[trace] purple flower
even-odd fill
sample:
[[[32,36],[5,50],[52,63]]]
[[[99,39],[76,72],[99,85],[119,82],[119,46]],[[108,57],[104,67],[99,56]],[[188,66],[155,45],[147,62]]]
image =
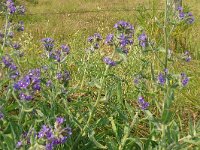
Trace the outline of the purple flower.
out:
[[[66,81],[70,80],[71,78],[70,79],[70,75],[69,71],[64,71],[63,76],[63,80]]]
[[[94,33],[94,39],[96,39],[96,41],[101,41],[102,40],[102,36],[98,33]]]
[[[28,95],[24,93],[20,93],[19,97],[20,97],[21,100],[24,100],[29,101],[33,99],[34,98],[30,95]]]
[[[135,85],[138,85],[140,80],[139,79],[137,76],[133,81]]]
[[[12,46],[15,50],[19,50],[21,46],[19,43],[14,43]]]
[[[183,12],[179,12],[179,17],[180,19],[184,19],[185,15],[185,13]]]
[[[57,73],[57,75],[56,75],[58,80],[61,80],[62,78],[62,74],[61,73]]]
[[[70,49],[68,45],[61,45],[61,49],[63,53],[64,51],[64,53],[69,54]]]
[[[124,35],[125,34],[121,34],[119,37],[120,47],[123,48],[124,48],[128,45],[132,45],[133,43],[132,39],[131,41],[129,37]]]
[[[89,36],[91,37],[88,37],[88,42],[91,43],[94,41],[94,37],[93,36]]]
[[[24,23],[25,22],[21,21],[18,23],[17,30],[18,32],[23,31],[24,31]]]
[[[120,21],[118,22],[114,25],[114,29],[115,28],[120,31],[124,31],[128,34],[133,34],[134,33],[134,29],[132,25],[129,23],[124,21]]]
[[[10,74],[10,78],[15,79],[20,75],[18,71],[16,71]]]
[[[94,46],[93,44],[94,49],[99,49],[99,47],[100,47],[98,43],[94,43]]]
[[[181,73],[181,82],[183,86],[186,86],[188,84],[189,80],[189,79],[185,73]]]
[[[17,66],[14,64],[12,64],[8,67],[12,70],[17,70]]]
[[[7,0],[6,3],[7,8],[9,13],[12,14],[16,12],[16,8],[13,1],[11,0]]]
[[[109,45],[113,45],[114,43],[113,44],[114,40],[113,42],[114,38],[114,34],[111,34],[107,35],[105,42],[105,44]]]
[[[62,117],[57,117],[56,119],[56,123],[59,125],[63,124],[63,123],[65,119]]]
[[[51,140],[54,136],[52,132],[52,129],[48,127],[45,125],[43,125],[41,130],[40,130],[38,134],[38,138],[43,138],[44,137],[48,139],[49,140]]]
[[[116,66],[116,62],[112,60],[108,57],[104,57],[103,61],[108,65],[111,66]]]
[[[178,11],[182,12],[183,11],[183,7],[179,6],[177,8]]]
[[[11,32],[7,32],[9,33],[7,34],[9,38],[13,38],[14,37],[14,33],[10,31]]]
[[[43,38],[42,41],[46,51],[52,51],[54,46],[54,40],[50,38]]]
[[[195,19],[192,13],[190,12],[187,13],[188,18],[187,19],[187,23],[190,24],[194,23]]]
[[[138,100],[139,105],[142,110],[146,110],[149,106],[149,103],[147,101],[146,103],[143,97],[139,97]]]
[[[185,62],[190,62],[191,60],[191,56],[188,56],[185,60],[187,61]]]
[[[0,113],[0,119],[1,121],[4,117],[4,115],[1,111]]]
[[[47,150],[53,150],[53,143],[47,143],[45,147],[46,149]]]
[[[52,81],[50,80],[48,80],[46,84],[47,87],[50,87],[52,85]]]
[[[40,83],[40,82],[37,83],[33,85],[33,90],[36,91],[40,91],[41,88]]]
[[[147,35],[144,33],[142,33],[138,38],[140,46],[144,48],[146,47],[147,43]]]
[[[164,71],[166,74],[167,74],[169,70],[167,69],[169,68],[165,68]]]
[[[17,83],[20,89],[25,89],[30,85],[31,81],[29,76],[26,76]]]
[[[66,71],[58,73],[57,74],[57,78],[58,80],[62,80],[64,82],[68,81],[69,79],[70,81],[70,75],[69,71],[64,70]]]
[[[183,59],[184,58],[186,62],[190,62],[191,60],[190,52],[189,51],[185,51],[183,55]]]
[[[18,141],[16,145],[16,148],[20,148],[22,145],[22,141]]]
[[[88,38],[88,42],[92,44],[92,47],[89,49],[88,50],[92,51],[93,53],[94,49],[99,49],[99,43],[102,39],[102,36],[98,33],[94,33],[94,35],[89,37]]]
[[[166,81],[165,77],[161,72],[158,76],[158,83],[162,85],[164,85]]]
[[[9,69],[9,73],[11,78],[14,79],[18,77],[19,76],[19,72],[17,71],[17,67],[13,62],[13,60],[9,57],[11,56],[7,55],[2,57],[2,62],[4,63],[5,67]]]
[[[32,69],[34,70],[30,70],[28,74],[21,79],[16,83],[15,82],[13,86],[16,91],[21,91],[19,95],[20,99],[23,100],[28,100],[26,101],[32,100],[34,95],[36,91],[40,91],[41,88],[40,83],[41,82],[40,79],[40,69]],[[25,90],[26,92],[24,93],[23,91]],[[32,94],[27,94],[30,93]]]
[[[12,60],[9,55],[4,56],[2,58],[2,62],[4,63],[5,67],[9,68],[12,63]]]

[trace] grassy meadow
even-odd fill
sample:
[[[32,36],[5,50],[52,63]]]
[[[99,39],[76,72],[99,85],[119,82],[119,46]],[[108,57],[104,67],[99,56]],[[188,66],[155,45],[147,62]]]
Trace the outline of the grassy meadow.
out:
[[[33,15],[28,15],[24,18],[26,26],[26,31],[24,36],[28,36],[35,47],[27,47],[27,51],[29,51],[33,56],[41,51],[41,44],[39,40],[45,37],[51,37],[59,43],[69,43],[74,55],[78,55],[84,51],[87,40],[89,36],[96,32],[101,33],[105,38],[106,34],[113,31],[113,25],[119,20],[125,20],[130,22],[137,26],[138,22],[137,19],[140,18],[141,11],[143,11],[143,7],[153,9],[163,9],[164,5],[163,2],[157,1],[141,0],[143,1],[135,0],[125,0],[121,1],[117,0],[110,1],[104,0],[99,1],[99,0],[51,0],[52,1],[44,0],[38,0],[34,6],[33,3],[27,3],[27,14],[31,14]],[[179,70],[189,68],[188,72],[192,75],[190,85],[186,91],[182,91],[177,98],[176,104],[183,110],[188,108],[195,111],[200,109],[200,61],[200,45],[199,41],[200,33],[200,13],[198,0],[191,0],[189,1],[183,1],[183,5],[189,8],[194,13],[196,21],[194,25],[184,32],[180,29],[180,34],[177,30],[181,40],[181,46],[183,46],[191,51],[193,60],[188,66],[182,66],[182,64],[176,64],[175,67]],[[155,13],[151,10],[147,10],[143,12],[152,15],[160,14],[159,13],[164,10],[155,10]],[[146,17],[144,22],[150,30],[151,18]],[[174,51],[181,53],[184,49],[174,49]],[[155,36],[152,32],[150,36]],[[128,11],[132,9],[134,11]]]
[[[48,67],[45,71],[41,69],[41,89],[34,93],[34,101],[22,102],[14,86],[17,80],[10,81],[6,77],[7,73],[2,73],[8,68],[0,64],[0,85],[0,149],[11,150],[16,144],[20,144],[19,149],[28,149],[28,142],[31,146],[28,150],[39,149],[45,149],[44,145],[52,144],[38,138],[45,127],[39,128],[44,124],[51,124],[53,133],[58,131],[63,134],[61,130],[62,119],[57,117],[62,116],[67,123],[72,129],[67,133],[70,137],[65,144],[53,147],[59,150],[65,149],[76,150],[94,149],[125,150],[153,149],[158,145],[160,150],[171,149],[177,150],[182,149],[193,149],[198,150],[200,145],[200,107],[200,5],[199,0],[183,0],[183,6],[184,10],[192,12],[196,21],[190,25],[181,23],[177,25],[166,24],[165,0],[16,0],[16,4],[23,4],[26,8],[26,14],[13,16],[12,21],[24,20],[25,31],[17,33],[12,40],[19,42],[21,46],[20,50],[24,52],[24,56],[20,57],[20,61],[13,55],[15,61],[20,71],[20,75],[25,76],[30,69]],[[125,56],[111,51],[121,51],[117,48],[110,47],[104,42],[108,33],[115,33],[114,24],[121,20],[126,21],[134,25],[133,46],[128,47],[129,53]],[[65,44],[69,45],[70,52],[60,64],[50,59],[50,53],[47,60],[44,44],[44,38],[53,38],[55,50],[60,49],[60,45]],[[92,44],[87,39],[95,33],[101,33],[103,40],[97,41],[101,47],[93,52],[85,53]],[[147,53],[151,47],[152,53],[143,55],[143,48],[138,44],[139,36],[144,31],[147,35],[149,42]],[[163,64],[170,70],[169,75],[165,71],[164,85],[159,84],[159,73],[163,71]],[[179,81],[181,72],[186,73],[189,78],[188,86],[178,86],[183,81]],[[147,109],[142,109],[137,100],[142,93],[149,105]],[[58,71],[62,72],[67,69],[71,75],[66,77],[67,81],[63,84],[64,77],[58,82]],[[113,59],[121,59],[112,66],[106,62],[104,56],[109,56]],[[144,79],[141,87],[137,86],[134,79],[140,73]],[[191,61],[187,62],[182,59],[183,54],[187,49],[190,53]],[[26,130],[30,133],[29,142],[21,139]],[[1,121],[1,105],[3,114],[12,117],[5,117],[7,121]],[[12,53],[11,48],[2,46],[2,50],[8,53]],[[3,26],[6,18],[1,14],[0,19],[0,25]],[[169,59],[165,56],[167,48],[173,54]],[[53,86],[47,86],[47,82],[51,80]],[[164,24],[171,27],[159,27]],[[166,31],[173,31],[167,35]],[[165,141],[172,144],[165,145]],[[56,123],[52,124],[57,116]],[[154,44],[159,47],[154,48]],[[33,132],[38,130],[38,134]]]

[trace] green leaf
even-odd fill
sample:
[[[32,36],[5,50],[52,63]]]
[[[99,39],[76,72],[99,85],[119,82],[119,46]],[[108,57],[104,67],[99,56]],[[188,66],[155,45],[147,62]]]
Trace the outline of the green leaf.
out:
[[[162,123],[166,124],[170,122],[172,117],[172,112],[168,111],[170,110],[165,109],[162,114],[162,120],[161,118],[162,122]]]
[[[36,110],[37,114],[41,117],[45,116],[44,115],[41,110],[37,109]]]
[[[95,132],[93,131],[88,135],[89,137],[89,138],[98,148],[103,149],[107,149],[107,146],[104,146],[97,141],[94,136]]]
[[[109,117],[109,119],[111,123],[112,129],[117,139],[119,138],[118,135],[118,133],[116,125],[114,120],[113,117]]]
[[[122,92],[122,84],[121,80],[118,80],[117,85],[117,99],[119,103],[119,104],[123,105]]]

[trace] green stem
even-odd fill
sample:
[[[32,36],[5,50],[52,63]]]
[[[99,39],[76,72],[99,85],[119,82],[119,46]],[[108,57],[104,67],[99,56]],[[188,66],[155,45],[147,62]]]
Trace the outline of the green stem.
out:
[[[167,4],[168,0],[165,0],[165,11],[164,26],[164,34],[165,48],[166,53],[165,58],[165,68],[169,67],[168,66],[168,39],[167,30],[167,26],[168,12],[168,5]]]
[[[8,24],[9,16],[6,12],[6,20],[4,34],[4,38],[2,46],[2,51],[3,53],[3,49],[4,49],[7,38],[8,35],[7,34]]]
[[[88,56],[86,60],[86,61],[84,61],[84,69],[83,78],[82,79],[80,88],[82,89],[85,79],[86,75],[87,68],[87,64],[89,64],[89,63],[91,52],[89,52]],[[88,59],[88,63],[85,62],[87,61]]]
[[[167,69],[168,65],[168,38],[169,38],[167,33],[168,17],[168,0],[165,0],[165,10],[164,25],[164,34],[165,50],[166,51],[165,58],[165,69]],[[164,124],[162,124],[161,139],[161,149],[164,150],[166,148],[164,143],[165,143],[166,126],[165,124]],[[168,99],[168,84],[166,85],[167,87],[166,86],[165,96],[165,101],[169,100]],[[161,113],[164,113],[165,109],[165,102],[163,102],[163,112]],[[166,77],[166,72],[165,75]]]

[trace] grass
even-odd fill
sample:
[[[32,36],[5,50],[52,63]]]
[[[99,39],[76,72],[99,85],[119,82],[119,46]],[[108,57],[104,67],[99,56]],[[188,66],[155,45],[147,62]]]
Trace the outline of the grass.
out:
[[[143,5],[148,8],[151,8],[153,2],[148,0],[140,1],[125,0],[121,1],[117,0],[109,1],[104,0],[100,1],[96,0],[80,0],[82,1],[74,0],[61,1],[53,0],[50,1],[46,0],[39,0],[37,5],[33,5],[27,2],[28,13],[35,15],[28,15],[25,17],[26,27],[26,36],[32,36],[31,42],[35,44],[35,48],[26,47],[30,50],[29,52],[34,54],[40,52],[42,48],[39,40],[37,39],[42,39],[44,37],[51,37],[55,39],[58,43],[69,43],[73,52],[77,53],[84,50],[87,37],[92,34],[96,32],[100,32],[105,37],[107,33],[112,32],[113,24],[119,20],[124,20],[137,24],[136,20],[139,15],[139,11],[110,11],[113,10],[122,10],[138,8],[137,5]],[[200,83],[195,81],[200,81],[200,72],[199,68],[200,64],[199,59],[200,52],[199,51],[200,47],[200,43],[198,42],[200,31],[199,25],[200,27],[199,17],[200,12],[198,9],[200,4],[196,0],[192,0],[189,2],[184,2],[182,4],[190,7],[195,16],[196,23],[188,30],[178,35],[182,37],[179,39],[185,39],[190,42],[181,41],[183,47],[189,48],[193,55],[193,61],[184,68],[190,68],[188,71],[190,75],[192,75],[190,87],[184,91],[180,93],[177,99],[177,105],[181,107],[190,106],[195,110],[199,110],[200,105],[199,92],[200,88]],[[177,64],[175,69],[181,70],[185,67],[180,67],[184,64]],[[158,1],[154,1],[157,5],[156,8],[162,8],[162,3],[157,4]],[[59,14],[50,14],[53,13],[58,13],[61,12],[69,12],[69,13]],[[101,12],[88,12],[86,11],[96,10]],[[81,11],[84,13],[70,13],[70,12],[77,12]],[[184,51],[178,49],[179,52]],[[101,10],[109,10],[107,11],[100,11]]]

